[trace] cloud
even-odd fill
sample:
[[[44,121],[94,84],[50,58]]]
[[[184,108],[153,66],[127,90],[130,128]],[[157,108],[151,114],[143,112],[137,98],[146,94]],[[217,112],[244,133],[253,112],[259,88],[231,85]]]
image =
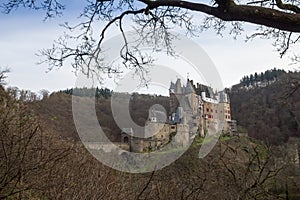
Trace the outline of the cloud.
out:
[[[54,22],[45,23],[39,17],[33,18],[33,16],[14,16],[11,18],[1,18],[0,22],[0,26],[5,28],[1,29],[0,47],[0,54],[1,66],[9,67],[13,71],[9,74],[8,81],[8,85],[15,86],[21,89],[29,89],[34,91],[38,91],[42,89],[55,90],[59,88],[72,87],[74,82],[75,77],[71,70],[71,68],[67,66],[59,70],[52,71],[46,74],[48,67],[47,65],[36,65],[40,58],[35,54],[41,49],[51,47],[53,41],[59,37],[62,33],[62,29]]]
[[[76,19],[74,16],[79,14],[79,11],[74,12],[59,19],[51,20],[46,22],[42,21],[43,15],[40,13],[36,15],[29,13],[6,15],[2,15],[0,19],[0,59],[1,61],[0,66],[11,68],[12,72],[9,76],[8,81],[11,86],[16,86],[22,89],[30,89],[34,91],[38,91],[42,89],[57,90],[73,86],[75,82],[75,77],[69,64],[58,70],[54,70],[46,74],[48,67],[47,65],[36,65],[40,58],[35,55],[40,49],[51,47],[54,40],[63,34],[64,29],[57,24]],[[223,82],[224,86],[228,87],[239,82],[244,75],[256,72],[260,72],[274,67],[288,69],[289,59],[280,59],[278,54],[271,45],[271,41],[258,39],[244,44],[242,37],[238,40],[234,40],[229,36],[219,37],[212,31],[202,32],[199,38],[193,38],[206,52],[211,58],[218,70]],[[108,38],[115,34],[114,29],[110,29],[106,36]]]

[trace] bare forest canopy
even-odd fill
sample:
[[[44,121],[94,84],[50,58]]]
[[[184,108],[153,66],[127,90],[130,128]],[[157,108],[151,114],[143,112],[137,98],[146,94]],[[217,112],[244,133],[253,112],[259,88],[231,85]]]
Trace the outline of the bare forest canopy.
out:
[[[264,141],[271,144],[281,144],[287,142],[290,137],[300,137],[300,76],[299,72],[289,72],[287,73],[281,70],[272,69],[260,74],[247,76],[244,77],[240,83],[232,87],[229,94],[230,94],[232,118],[237,119],[239,125],[245,128],[250,136]]]
[[[276,145],[286,143],[290,137],[300,137],[300,106],[300,75],[296,72],[288,72],[278,69],[273,69],[257,74],[245,76],[242,80],[246,77],[253,77],[253,80],[248,87],[243,81],[227,90],[230,96],[232,118],[238,121],[239,126],[252,137]],[[49,124],[54,123],[57,130],[61,133],[64,138],[70,138],[78,140],[76,130],[72,121],[71,99],[70,92],[74,89],[67,89],[50,95],[50,98],[46,98],[39,102],[34,102],[32,106],[40,116],[49,121]],[[110,138],[114,141],[120,141],[119,135],[120,130],[117,126],[112,116],[110,98],[108,97],[113,92],[108,89],[97,90],[106,92],[101,95],[95,93],[95,89],[77,88],[79,92],[75,95],[80,95],[83,97],[96,97],[96,110],[99,122],[105,128]],[[142,127],[148,119],[148,112],[150,107],[155,104],[163,105],[168,114],[169,111],[169,98],[162,96],[133,93],[130,102],[130,113],[133,120]],[[265,77],[263,82],[260,78]]]
[[[98,87],[94,88],[75,88],[67,89],[59,91],[70,95],[86,97],[96,97],[97,99],[101,97],[107,99],[112,96],[113,91],[107,88],[101,88]]]
[[[227,90],[230,96],[232,118],[238,121],[239,126],[252,137],[269,143],[278,145],[287,142],[290,137],[300,137],[300,92],[300,76],[298,72],[286,72],[283,70],[275,68],[264,72],[251,74],[243,77],[240,83]],[[118,142],[120,139],[120,130],[114,120],[112,115],[110,98],[113,93],[112,90],[105,88],[73,88],[63,90],[49,94],[43,90],[42,99],[36,97],[37,95],[29,91],[16,90],[8,87],[7,90],[13,97],[26,102],[44,122],[58,133],[64,138],[74,140],[79,140],[72,116],[72,95],[80,96],[84,98],[95,98],[96,111],[100,125],[105,128],[108,137],[113,141]],[[165,97],[160,95],[152,95],[132,93],[129,108],[131,117],[138,125],[143,126],[149,119],[148,113],[151,106],[155,104],[160,104],[165,108],[167,113],[169,113],[169,97]]]
[[[299,199],[300,175],[299,166],[295,162],[296,142],[280,146],[267,145],[259,141],[246,137],[222,137],[209,155],[202,159],[198,157],[199,149],[204,141],[200,138],[196,138],[190,148],[185,152],[183,156],[169,166],[151,173],[141,174],[132,174],[116,171],[104,165],[89,154],[79,141],[74,141],[74,133],[72,127],[71,95],[61,92],[45,95],[42,100],[26,101],[22,99],[16,99],[13,90],[6,90],[0,84],[0,158],[0,199],[139,199],[240,199]],[[151,95],[142,95],[134,94],[132,100],[131,111],[140,112],[155,103],[159,103],[167,108],[169,102],[167,97]],[[111,123],[109,98],[98,98],[95,106],[100,123]],[[133,113],[133,118],[137,117],[136,121],[146,117]],[[115,126],[106,126],[103,131],[107,131]],[[267,127],[259,131],[262,135]],[[299,97],[296,90],[292,95]],[[0,71],[0,77],[7,76]],[[80,97],[89,100],[90,96]],[[117,139],[111,135],[110,140]],[[296,84],[300,82],[288,82]]]
[[[108,89],[99,89],[97,93],[94,92],[98,89],[81,88],[76,88],[74,89],[70,89],[62,90],[58,92],[54,92],[46,98],[44,98],[40,101],[33,101],[29,103],[30,108],[34,110],[37,115],[63,137],[63,138],[73,140],[79,140],[78,135],[73,121],[72,108],[72,96],[69,94],[75,91],[73,95],[79,96],[86,99],[87,103],[91,98],[95,98],[95,108],[99,123],[105,130],[106,135],[110,138],[111,141],[120,142],[120,133],[122,132],[114,120],[111,108],[111,97],[112,91]],[[131,116],[134,122],[141,126],[144,126],[148,119],[148,113],[151,106],[155,104],[159,104],[165,107],[166,111],[169,112],[169,98],[163,96],[132,93],[129,108]]]
[[[293,154],[285,148],[268,146],[258,141],[248,138],[221,138],[217,145],[209,155],[203,159],[198,159],[198,151],[203,140],[197,139],[185,154],[175,162],[161,170],[145,174],[130,174],[116,171],[105,166],[90,155],[79,142],[62,139],[61,132],[53,127],[62,127],[69,126],[69,116],[58,115],[57,111],[64,112],[69,111],[66,107],[70,95],[59,93],[49,96],[49,98],[28,106],[20,101],[13,100],[0,85],[0,105],[1,109],[0,118],[1,122],[0,127],[1,140],[0,147],[4,151],[0,151],[0,198],[36,199],[147,199],[221,199],[225,198],[234,199],[241,197],[245,199],[274,199],[282,197],[296,200],[300,195],[298,190],[300,175],[292,160]],[[47,106],[50,110],[44,110]],[[60,124],[55,124],[58,120]]]

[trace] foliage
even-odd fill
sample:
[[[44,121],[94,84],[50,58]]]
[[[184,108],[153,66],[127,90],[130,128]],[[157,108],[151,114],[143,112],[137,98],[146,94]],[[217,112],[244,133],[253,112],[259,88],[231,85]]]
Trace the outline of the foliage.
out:
[[[108,99],[110,97],[111,97],[113,91],[107,88],[100,88],[100,90],[97,86],[96,88],[73,88],[60,91],[61,92],[71,95],[79,96],[84,97],[96,97],[97,99],[101,97],[105,97],[103,98]]]
[[[260,74],[256,73],[253,76],[253,74],[245,76],[240,80],[240,82],[242,85],[247,87],[252,86],[256,86],[260,84],[261,85],[265,83],[268,84],[277,80],[278,77],[285,73],[287,73],[283,70],[274,68],[275,69],[264,71],[266,72],[261,72]]]

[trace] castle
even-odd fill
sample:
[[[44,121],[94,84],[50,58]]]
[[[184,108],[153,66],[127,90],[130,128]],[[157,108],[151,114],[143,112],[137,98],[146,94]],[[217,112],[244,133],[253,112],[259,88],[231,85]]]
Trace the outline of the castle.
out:
[[[209,134],[215,134],[220,131],[223,133],[236,134],[236,120],[231,120],[230,107],[230,103],[228,95],[225,90],[218,92],[214,92],[212,88],[198,83],[194,85],[193,81],[188,79],[185,85],[182,85],[181,80],[177,79],[175,83],[171,82],[169,90],[169,94],[170,98],[169,102],[170,106],[170,114],[169,112],[166,121],[161,112],[156,110],[151,110],[151,115],[147,129],[151,136],[143,138],[135,137],[134,130],[131,128],[123,129],[121,135],[121,142],[129,145],[130,151],[137,152],[145,152],[162,148],[167,144],[172,143],[172,145],[183,146],[187,145],[195,136],[196,134],[203,137]]]

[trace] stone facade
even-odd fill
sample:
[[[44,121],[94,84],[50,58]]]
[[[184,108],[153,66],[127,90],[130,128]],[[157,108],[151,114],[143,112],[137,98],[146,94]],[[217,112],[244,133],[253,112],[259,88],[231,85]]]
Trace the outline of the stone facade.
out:
[[[128,132],[122,131],[121,138],[122,138],[122,142],[128,144],[130,148],[129,147],[130,151],[135,152],[147,152],[163,148],[165,146],[169,143],[174,142],[172,143],[178,146],[184,146],[188,144],[189,140],[189,129],[188,125],[184,124],[179,124],[157,123],[153,123],[151,129],[153,130],[150,130],[153,136],[146,138],[139,138],[128,134]]]
[[[181,122],[178,118],[181,112],[186,112],[187,116],[188,123],[193,133],[197,128],[197,133],[203,136],[206,134],[212,134],[220,129],[224,132],[230,132],[231,126],[230,125],[231,121],[230,104],[229,98],[225,91],[213,92],[213,89],[211,87],[197,83],[195,86],[192,80],[187,80],[186,85],[180,86],[181,82],[179,78],[175,83],[171,83],[169,91],[170,91],[170,115],[176,117],[172,117],[173,123]]]
[[[217,92],[213,92],[213,88],[197,83],[196,87],[192,80],[187,80],[186,85],[182,85],[181,80],[177,79],[176,83],[171,82],[169,91],[170,99],[169,103],[170,107],[170,113],[167,122],[161,122],[157,116],[156,111],[151,110],[151,117],[149,120],[151,126],[147,126],[147,131],[150,133],[151,137],[143,138],[134,137],[134,130],[130,129],[131,128],[122,131],[122,142],[128,144],[130,148],[130,151],[137,152],[145,152],[160,149],[170,143],[179,146],[184,146],[188,144],[193,137],[197,134],[204,137],[207,134],[215,134],[216,131],[229,132],[233,125],[231,120],[230,107],[230,102],[228,96],[225,91]]]

